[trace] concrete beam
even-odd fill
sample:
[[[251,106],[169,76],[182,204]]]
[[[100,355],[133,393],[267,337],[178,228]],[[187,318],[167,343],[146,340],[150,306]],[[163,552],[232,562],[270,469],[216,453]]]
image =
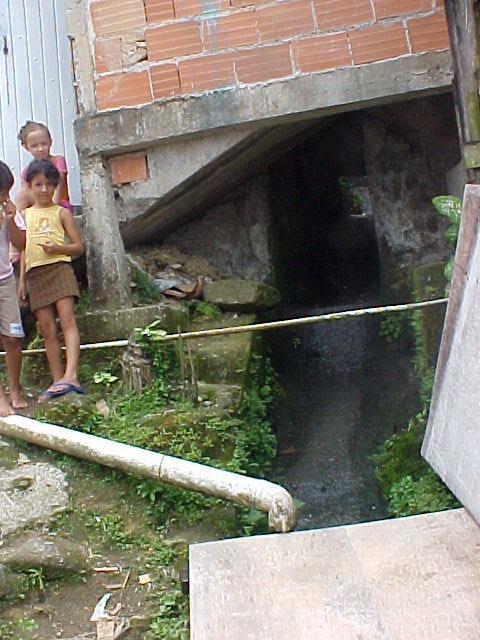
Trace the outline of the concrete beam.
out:
[[[192,139],[156,147],[160,155],[163,148],[172,149],[166,155],[166,159],[176,156],[190,172],[189,177],[183,177],[185,169],[179,172],[179,179],[173,188],[162,190],[162,174],[139,189],[156,189],[158,194],[157,200],[152,200],[150,207],[128,220],[120,229],[126,247],[142,242],[156,242],[209,207],[217,204],[221,198],[258,171],[268,157],[270,161],[275,157],[286,152],[304,137],[330,120],[322,119],[321,123],[313,125],[310,121],[303,121],[257,130],[247,136],[237,138],[239,142],[204,164],[196,162],[194,155],[195,147],[191,147]],[[217,137],[211,133],[207,136],[214,145]],[[167,179],[166,185],[172,187],[173,183]],[[138,193],[137,187],[132,187],[132,193]]]
[[[105,112],[79,118],[76,123],[76,137],[80,152],[84,155],[111,154],[155,144],[181,136],[194,134],[223,127],[256,123],[263,124],[277,124],[283,121],[317,117],[385,103],[449,90],[452,82],[451,57],[449,52],[438,52],[406,57],[281,81],[267,85],[239,88],[151,104],[144,107]]]

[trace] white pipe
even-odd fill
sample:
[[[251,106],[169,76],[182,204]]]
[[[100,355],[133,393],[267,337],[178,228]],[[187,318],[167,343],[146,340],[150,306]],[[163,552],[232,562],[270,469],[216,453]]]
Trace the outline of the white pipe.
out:
[[[59,426],[41,422],[19,415],[14,415],[0,419],[0,434],[9,437],[17,438],[39,446],[139,475],[154,478],[179,487],[224,499],[268,513],[268,522],[271,529],[278,532],[289,532],[296,524],[296,510],[291,496],[284,488],[271,482],[249,477],[132,446]]]

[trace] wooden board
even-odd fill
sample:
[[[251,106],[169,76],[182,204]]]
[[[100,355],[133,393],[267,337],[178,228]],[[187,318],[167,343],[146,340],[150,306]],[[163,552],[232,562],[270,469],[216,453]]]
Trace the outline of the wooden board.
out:
[[[18,130],[28,118],[47,124],[52,134],[53,142],[52,153],[64,155],[68,163],[70,196],[73,204],[81,204],[79,164],[74,136],[73,125],[77,112],[73,82],[72,59],[67,32],[64,0],[0,0],[0,158],[10,166],[16,177],[18,187],[21,168],[27,165],[31,158],[22,148],[17,138]]]
[[[336,528],[198,544],[190,547],[191,640],[477,640],[480,636],[480,530],[464,509],[440,513]]]
[[[426,459],[476,520],[480,523],[480,304],[480,185],[467,185],[465,189],[461,228],[457,247],[455,265],[438,362],[428,425],[422,451]]]

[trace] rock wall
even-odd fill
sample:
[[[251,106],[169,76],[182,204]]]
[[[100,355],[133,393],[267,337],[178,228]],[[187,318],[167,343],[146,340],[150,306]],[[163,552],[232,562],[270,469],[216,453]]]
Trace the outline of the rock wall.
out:
[[[379,248],[383,291],[392,296],[407,295],[411,270],[416,265],[444,260],[451,252],[444,238],[445,225],[431,204],[432,197],[447,193],[446,175],[458,163],[460,156],[453,103],[450,94],[369,110],[364,118],[364,154]]]
[[[272,260],[270,244],[271,211],[268,199],[265,179],[260,177],[248,181],[225,202],[208,210],[200,217],[165,238],[165,243],[176,247],[185,253],[205,257],[225,276],[236,277],[267,282],[272,280]]]

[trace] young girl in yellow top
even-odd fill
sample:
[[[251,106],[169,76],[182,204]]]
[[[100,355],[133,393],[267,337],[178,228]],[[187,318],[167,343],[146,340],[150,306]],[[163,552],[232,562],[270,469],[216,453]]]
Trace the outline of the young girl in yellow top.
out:
[[[84,394],[78,380],[78,370],[80,339],[74,312],[74,303],[79,294],[78,285],[70,263],[72,256],[78,256],[84,253],[84,246],[71,212],[67,209],[53,202],[53,197],[59,184],[60,176],[56,167],[49,160],[34,160],[27,168],[25,179],[32,193],[34,204],[25,210],[26,236],[25,262],[20,282],[20,296],[25,298],[25,275],[28,288],[31,308],[35,315],[45,343],[46,353],[53,383],[39,398],[41,402],[73,392]],[[55,319],[58,316],[64,337],[66,352],[66,369],[63,368],[60,344]]]

